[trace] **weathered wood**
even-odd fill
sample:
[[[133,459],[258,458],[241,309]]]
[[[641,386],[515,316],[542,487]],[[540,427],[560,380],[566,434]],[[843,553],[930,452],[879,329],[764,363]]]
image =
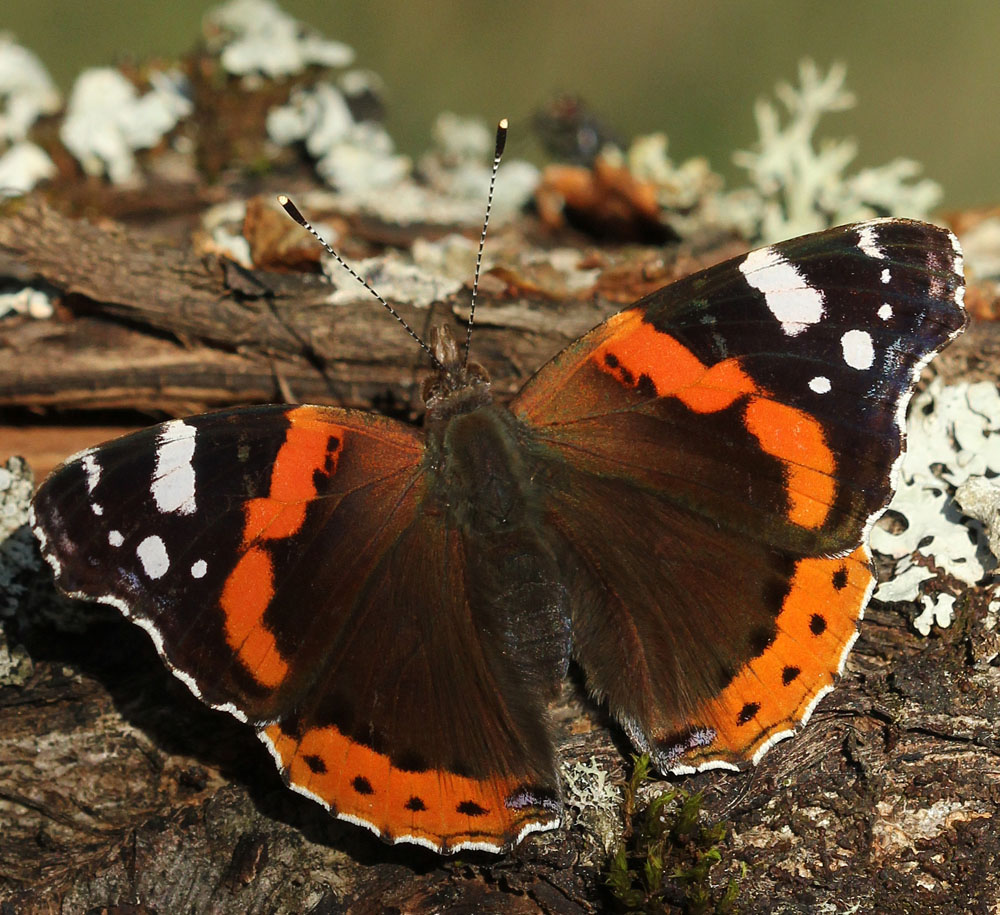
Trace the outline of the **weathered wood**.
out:
[[[61,409],[136,407],[176,414],[238,403],[277,401],[288,391],[298,400],[362,407],[387,398],[416,409],[415,392],[427,366],[419,350],[374,300],[343,306],[329,305],[330,285],[317,275],[236,270],[213,258],[204,261],[142,233],[67,218],[46,207],[22,203],[0,222],[0,274],[16,274],[23,282],[40,281],[63,292],[65,307],[59,322],[15,322],[0,331],[6,357],[0,365],[0,405]],[[492,370],[497,389],[510,391],[558,349],[616,309],[606,299],[557,303],[541,299],[491,303],[486,295],[477,316],[476,356]],[[399,304],[401,315],[424,335],[432,323],[448,322],[458,327],[453,308],[463,315],[468,302],[465,296],[430,311]]]

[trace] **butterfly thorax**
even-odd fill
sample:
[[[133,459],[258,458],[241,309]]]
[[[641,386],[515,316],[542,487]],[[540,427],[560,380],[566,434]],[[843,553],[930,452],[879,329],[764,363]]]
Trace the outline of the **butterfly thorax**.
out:
[[[427,409],[425,423],[429,428],[459,414],[469,412],[493,402],[490,390],[490,379],[486,369],[477,363],[465,361],[448,326],[439,326],[432,331],[431,349],[439,367],[437,371],[426,379],[423,385],[422,395]]]
[[[442,326],[432,332],[432,350],[441,368],[425,382],[427,449],[425,461],[434,481],[434,497],[454,528],[483,532],[509,530],[523,524],[534,527],[532,472],[525,464],[527,456],[522,439],[527,432],[508,409],[493,404],[488,373],[478,364],[466,363],[449,328]]]

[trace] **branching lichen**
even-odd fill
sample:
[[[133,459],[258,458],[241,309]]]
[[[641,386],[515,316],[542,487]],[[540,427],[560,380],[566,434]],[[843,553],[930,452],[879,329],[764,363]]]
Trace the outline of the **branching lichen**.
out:
[[[759,136],[755,149],[736,153],[733,160],[747,171],[759,201],[755,227],[749,226],[749,237],[769,242],[875,216],[894,215],[925,218],[940,198],[941,188],[929,179],[914,181],[921,166],[904,158],[848,176],[844,172],[857,153],[856,142],[848,139],[817,141],[816,132],[823,115],[848,110],[855,105],[855,98],[845,87],[846,67],[835,63],[825,75],[810,59],[800,63],[798,88],[784,82],[775,89],[778,99],[785,109],[785,118],[773,102],[761,98],[754,107]]]

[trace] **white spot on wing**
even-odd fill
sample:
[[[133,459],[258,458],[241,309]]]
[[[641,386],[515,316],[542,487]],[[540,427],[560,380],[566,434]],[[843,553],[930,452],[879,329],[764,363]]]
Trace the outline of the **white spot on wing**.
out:
[[[823,394],[828,393],[831,389],[831,381],[825,376],[816,376],[809,381],[808,386],[814,393]]]
[[[92,513],[96,516],[102,516],[104,512],[103,506],[96,502],[91,504]]]
[[[766,247],[749,253],[739,267],[751,286],[763,293],[767,307],[782,326],[783,332],[788,336],[795,336],[822,319],[824,312],[824,301],[822,293],[808,284],[802,274],[773,247]]]
[[[875,224],[867,224],[860,228],[859,235],[858,248],[868,256],[880,260],[886,257],[885,253],[880,246],[878,240],[878,235]]]
[[[192,463],[195,447],[196,428],[179,420],[165,424],[158,437],[155,468],[151,488],[151,493],[159,510],[163,512],[176,512],[187,515],[196,512],[196,478]]]
[[[86,475],[86,482],[89,493],[92,493],[100,481],[101,475],[101,466],[97,463],[93,451],[86,451],[81,456],[81,463]]]
[[[892,306],[885,302],[879,309],[877,313],[879,318],[880,318],[884,321],[887,321],[893,316]]]
[[[136,553],[147,576],[154,580],[161,578],[169,570],[169,558],[164,543],[160,537],[153,535],[145,538],[136,549]]]
[[[874,362],[874,352],[871,335],[867,332],[860,330],[852,330],[847,332],[841,337],[841,342],[844,359],[847,365],[858,370],[869,370]]]
[[[117,530],[113,530],[108,533],[108,540],[109,544],[115,547],[120,547],[124,542],[123,535]]]
[[[884,284],[888,284],[891,280],[891,273],[889,268],[883,268],[881,275],[881,282]]]
[[[191,567],[190,573],[193,578],[200,579],[206,574],[207,569],[207,565],[205,561],[200,559],[194,563]]]

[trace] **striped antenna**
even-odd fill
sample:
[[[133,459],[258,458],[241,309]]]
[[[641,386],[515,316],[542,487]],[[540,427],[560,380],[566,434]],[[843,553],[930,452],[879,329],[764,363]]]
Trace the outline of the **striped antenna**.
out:
[[[479,245],[475,269],[463,363],[463,368],[467,367],[470,350],[479,280],[481,271],[482,257],[489,223],[498,169],[504,151],[508,130],[508,120],[504,118],[499,121],[496,136],[495,151],[490,180],[486,210]]]
[[[277,199],[279,204],[291,218],[313,235],[329,254],[335,258],[340,265],[376,298],[428,355],[437,370],[443,371],[444,367],[431,349],[410,326],[402,316],[362,277],[336,252],[304,217],[294,203],[286,195],[279,195]]]

